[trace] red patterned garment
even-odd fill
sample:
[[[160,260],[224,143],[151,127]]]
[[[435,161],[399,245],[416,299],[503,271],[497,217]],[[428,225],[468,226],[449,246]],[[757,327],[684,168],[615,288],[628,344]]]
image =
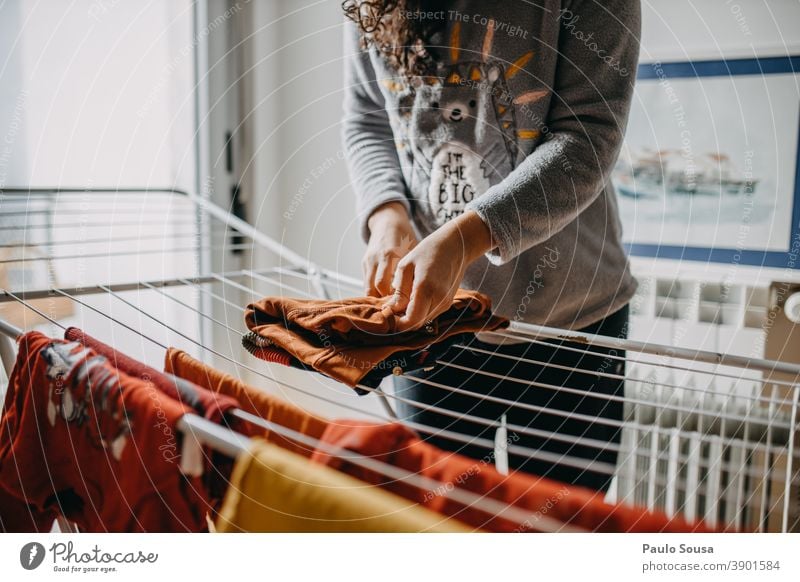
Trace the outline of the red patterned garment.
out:
[[[82,532],[195,532],[207,529],[206,514],[211,509],[208,495],[199,478],[186,476],[181,470],[182,441],[175,423],[191,409],[172,399],[150,384],[117,370],[109,360],[79,343],[53,339],[33,331],[20,338],[18,357],[10,379],[0,429],[0,516],[9,529],[49,531],[54,518],[60,514],[77,524]]]
[[[204,417],[213,422],[221,422],[225,413],[240,406],[234,398],[205,389],[193,383],[178,377],[159,371],[136,360],[120,352],[87,334],[81,329],[72,326],[65,331],[64,336],[65,340],[78,342],[110,360],[115,367],[129,375],[153,384],[168,396],[189,406],[199,415]]]

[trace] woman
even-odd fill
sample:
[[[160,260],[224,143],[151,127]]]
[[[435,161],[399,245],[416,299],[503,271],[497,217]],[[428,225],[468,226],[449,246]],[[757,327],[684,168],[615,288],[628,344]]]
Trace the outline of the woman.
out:
[[[418,328],[448,307],[458,286],[481,291],[491,296],[495,312],[515,320],[625,338],[628,319],[627,304],[637,288],[621,244],[618,210],[609,177],[620,148],[632,94],[638,55],[640,9],[638,0],[482,1],[348,0],[342,6],[355,25],[347,24],[344,137],[364,238],[369,243],[363,263],[367,294],[391,297],[401,330]],[[503,416],[508,424],[509,466],[600,490],[607,489],[616,459],[622,403],[624,355],[555,341],[531,343],[482,336],[467,346],[452,348],[437,369],[395,382],[401,416],[441,430],[492,439]],[[455,440],[438,432],[430,437],[437,445],[479,458],[491,458],[491,448]],[[515,445],[541,451],[533,458],[513,453]]]

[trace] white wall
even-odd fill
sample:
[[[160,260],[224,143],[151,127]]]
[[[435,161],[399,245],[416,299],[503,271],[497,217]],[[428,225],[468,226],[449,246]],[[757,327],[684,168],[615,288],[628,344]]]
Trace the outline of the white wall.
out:
[[[269,224],[277,229],[273,234],[294,250],[322,265],[350,275],[360,276],[360,259],[363,247],[355,228],[353,196],[341,150],[340,133],[342,93],[342,31],[343,19],[340,2],[328,0],[277,0],[278,12],[276,25],[264,26],[264,35],[269,34],[276,52],[266,58],[277,68],[277,78],[269,78],[270,87],[261,86],[262,98],[279,106],[278,124],[252,128],[261,136],[255,140],[266,148],[278,144],[278,170],[259,187],[265,194],[252,206],[258,225]]]
[[[800,52],[800,30],[797,25],[800,20],[800,4],[795,0],[643,0],[642,60],[680,61],[687,60],[708,60],[724,58],[743,58],[755,56],[784,56]]]
[[[10,0],[0,5],[0,129],[5,130],[17,104],[22,103],[20,135],[9,160],[4,185],[69,186],[105,185],[118,186],[149,185],[193,187],[193,153],[191,148],[193,132],[190,2],[186,0],[145,4],[128,0],[83,0],[69,3],[53,0],[32,3],[21,0]]]

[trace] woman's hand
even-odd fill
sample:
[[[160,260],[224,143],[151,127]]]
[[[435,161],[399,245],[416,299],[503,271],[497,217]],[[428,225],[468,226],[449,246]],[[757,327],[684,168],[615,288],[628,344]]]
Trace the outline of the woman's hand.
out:
[[[405,256],[419,243],[412,226],[407,212],[402,204],[394,202],[382,205],[369,216],[368,227],[370,231],[369,242],[362,263],[366,295],[378,297],[391,295],[392,291],[391,282],[399,261]]]
[[[397,331],[417,329],[447,310],[450,306],[468,265],[493,248],[489,229],[475,212],[470,211],[449,222],[427,237],[410,252],[401,259],[394,274],[392,285],[394,295],[391,304],[395,313],[405,313],[397,322]]]

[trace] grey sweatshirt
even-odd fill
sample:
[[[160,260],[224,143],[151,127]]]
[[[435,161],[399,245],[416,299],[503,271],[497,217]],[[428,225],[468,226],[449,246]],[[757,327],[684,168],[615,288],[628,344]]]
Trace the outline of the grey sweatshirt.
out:
[[[369,236],[366,220],[377,207],[391,200],[406,207],[421,238],[447,221],[471,209],[488,225],[497,247],[469,267],[462,285],[490,295],[496,312],[515,320],[573,329],[583,328],[618,310],[629,301],[636,288],[622,245],[616,196],[609,179],[622,142],[635,79],[640,33],[639,0],[497,1],[462,0],[451,2],[447,10],[430,13],[404,13],[403,18],[444,18],[447,25],[429,43],[438,68],[435,76],[406,79],[396,75],[374,48],[361,52],[355,24],[345,26],[345,114],[343,136],[364,238]]]

